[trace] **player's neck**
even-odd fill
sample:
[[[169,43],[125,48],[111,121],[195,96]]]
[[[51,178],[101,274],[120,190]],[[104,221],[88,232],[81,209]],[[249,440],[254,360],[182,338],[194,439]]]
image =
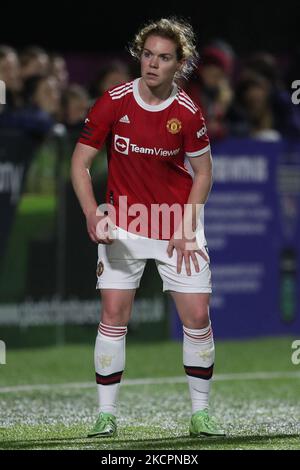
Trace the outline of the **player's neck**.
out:
[[[141,78],[138,85],[139,93],[141,97],[144,102],[150,105],[158,105],[169,98],[172,92],[173,88],[173,84],[163,84],[159,86],[150,88],[142,78]]]

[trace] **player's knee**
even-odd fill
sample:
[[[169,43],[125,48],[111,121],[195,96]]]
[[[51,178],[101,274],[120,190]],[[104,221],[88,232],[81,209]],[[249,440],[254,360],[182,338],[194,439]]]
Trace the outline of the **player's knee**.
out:
[[[201,310],[200,311],[196,311],[190,314],[188,320],[189,328],[200,329],[206,328],[209,324],[210,322],[208,313]]]
[[[129,320],[130,311],[126,309],[115,306],[116,307],[110,307],[108,310],[107,308],[103,309],[101,317],[101,321],[106,325],[111,326],[126,326]]]

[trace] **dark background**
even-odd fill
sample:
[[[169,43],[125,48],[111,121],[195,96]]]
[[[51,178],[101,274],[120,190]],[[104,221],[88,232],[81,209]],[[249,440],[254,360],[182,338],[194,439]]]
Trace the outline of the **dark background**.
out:
[[[126,2],[93,2],[89,1],[72,3],[62,2],[58,5],[52,2],[26,3],[22,4],[13,2],[9,5],[1,6],[1,18],[0,43],[6,43],[18,48],[31,44],[38,44],[44,48],[63,52],[78,51],[104,52],[109,51],[122,51],[133,37],[139,26],[149,20],[171,15],[182,16],[191,21],[197,33],[199,45],[219,36],[231,44],[238,55],[259,49],[281,54],[292,53],[300,47],[300,2],[207,2],[161,2],[151,3],[140,2],[135,4],[127,0]]]

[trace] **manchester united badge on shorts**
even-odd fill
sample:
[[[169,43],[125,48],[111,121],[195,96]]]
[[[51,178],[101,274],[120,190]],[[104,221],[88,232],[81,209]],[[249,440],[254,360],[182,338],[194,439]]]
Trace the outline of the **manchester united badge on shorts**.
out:
[[[104,270],[104,265],[102,261],[99,261],[97,265],[96,272],[97,277],[100,277],[102,274]]]
[[[173,118],[168,121],[166,126],[169,132],[173,134],[175,134],[179,133],[182,127],[182,125],[181,123],[178,119],[174,118]]]

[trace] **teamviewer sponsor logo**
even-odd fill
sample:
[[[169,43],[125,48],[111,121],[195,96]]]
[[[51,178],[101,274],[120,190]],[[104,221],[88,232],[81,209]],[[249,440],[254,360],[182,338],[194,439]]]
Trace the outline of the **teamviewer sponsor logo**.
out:
[[[120,153],[127,155],[128,155],[129,151],[130,139],[117,135],[115,135],[114,144],[116,152],[117,151]]]
[[[130,144],[131,151],[134,153],[149,155],[153,155],[163,157],[171,157],[176,156],[180,152],[180,148],[175,149],[171,150],[166,150],[162,148],[155,148],[157,147],[152,148],[140,147],[135,144]]]
[[[152,155],[162,157],[172,157],[178,155],[180,151],[180,148],[170,150],[166,150],[162,148],[158,148],[154,147],[152,148],[142,147],[130,142],[130,139],[115,134],[114,142],[115,150],[122,154],[129,155],[129,149],[132,153],[148,155]]]

